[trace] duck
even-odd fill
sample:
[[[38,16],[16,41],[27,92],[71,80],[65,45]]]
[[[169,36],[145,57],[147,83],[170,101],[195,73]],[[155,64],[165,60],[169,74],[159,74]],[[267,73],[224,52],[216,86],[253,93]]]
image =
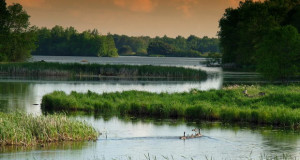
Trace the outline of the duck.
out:
[[[196,128],[192,130],[192,131],[196,132],[195,137],[199,137],[202,136],[201,133],[201,129],[199,127],[198,129]],[[198,133],[197,134],[197,132],[198,132]]]
[[[186,138],[185,133],[184,131],[184,136],[181,136],[180,139],[182,140],[186,140],[187,136]]]

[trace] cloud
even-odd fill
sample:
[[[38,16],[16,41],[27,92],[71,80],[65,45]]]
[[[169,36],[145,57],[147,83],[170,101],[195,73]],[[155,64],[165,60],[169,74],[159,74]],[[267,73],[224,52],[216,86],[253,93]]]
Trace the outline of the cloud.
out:
[[[115,0],[113,1],[116,6],[123,8],[129,9],[130,11],[139,12],[149,12],[153,11],[156,6],[156,3],[151,0]]]
[[[45,4],[45,0],[7,0],[7,4],[9,4],[9,5],[13,3],[18,3],[24,6],[25,7],[37,8],[43,6]]]
[[[191,17],[192,15],[192,10],[193,6],[197,5],[199,1],[197,0],[175,0],[179,6],[176,8],[179,10],[187,17]]]

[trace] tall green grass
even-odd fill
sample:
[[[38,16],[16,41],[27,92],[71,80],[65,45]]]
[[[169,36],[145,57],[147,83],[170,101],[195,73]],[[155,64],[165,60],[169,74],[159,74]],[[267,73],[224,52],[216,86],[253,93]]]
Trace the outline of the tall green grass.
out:
[[[267,86],[247,86],[248,94],[254,97],[247,97],[242,93],[246,86],[232,86],[224,88],[220,90],[203,91],[193,90],[187,93],[176,93],[172,94],[164,93],[159,94],[146,92],[134,91],[98,94],[92,92],[84,93],[80,93],[72,92],[69,96],[62,92],[56,91],[43,97],[42,104],[43,109],[48,110],[66,110],[79,111],[113,113],[117,114],[126,115],[169,118],[180,118],[208,120],[211,121],[216,120],[226,122],[247,122],[257,124],[267,124],[294,127],[300,127],[300,85],[282,86],[276,86],[271,85]],[[258,92],[265,92],[266,96],[259,96]]]
[[[70,119],[65,116],[61,115],[35,116],[31,115],[27,115],[19,113],[9,113],[11,114],[4,113],[0,113],[0,145],[20,145],[27,146],[46,143],[52,142],[73,141],[96,140],[99,134],[94,128],[83,122],[78,121]]]
[[[32,63],[0,63],[0,73],[4,74],[15,75],[23,75],[46,76],[108,76],[131,77],[153,77],[170,78],[174,78],[205,79],[207,76],[206,72],[199,70],[191,69],[180,67],[153,66],[149,65],[142,66],[122,65],[112,65],[90,64],[68,63],[69,64],[56,63],[34,62]]]

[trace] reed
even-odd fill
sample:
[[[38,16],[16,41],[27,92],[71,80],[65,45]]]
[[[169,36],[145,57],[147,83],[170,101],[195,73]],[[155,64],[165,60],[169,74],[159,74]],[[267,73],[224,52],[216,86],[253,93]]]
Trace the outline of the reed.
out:
[[[211,121],[216,120],[226,122],[247,122],[255,124],[267,124],[285,126],[296,128],[300,127],[300,85],[282,86],[267,85],[269,86],[229,86],[220,90],[202,91],[194,90],[184,93],[176,93],[172,94],[164,93],[159,94],[139,91],[132,91],[98,94],[92,92],[84,93],[73,92],[69,95],[58,91],[52,93],[44,96],[42,100],[42,106],[44,110],[86,111],[91,112],[113,113],[123,115],[127,115],[150,117],[173,118],[181,118],[207,120]],[[247,88],[249,96],[242,94],[245,87]],[[261,96],[257,93],[264,91],[265,95]]]
[[[206,79],[207,75],[204,71],[179,67],[156,66],[146,65],[142,66],[124,65],[112,65],[90,64],[68,63],[56,63],[36,62],[31,63],[0,63],[0,74],[17,75],[45,76],[106,76],[129,77],[146,77],[169,78],[197,79]]]
[[[24,146],[29,146],[53,142],[73,141],[96,140],[100,134],[95,129],[84,122],[77,121],[72,119],[70,119],[63,115],[57,115],[57,114],[45,116],[38,116],[28,115],[20,113],[9,113],[11,114],[4,113],[0,113],[0,146],[12,145],[15,146],[19,145]]]

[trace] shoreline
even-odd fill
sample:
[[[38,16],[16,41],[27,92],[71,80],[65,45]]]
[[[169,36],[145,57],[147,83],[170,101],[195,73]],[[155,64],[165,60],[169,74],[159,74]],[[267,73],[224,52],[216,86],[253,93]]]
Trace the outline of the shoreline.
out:
[[[98,94],[93,92],[83,93],[72,92],[69,96],[63,92],[55,92],[45,95],[42,100],[42,109],[52,111],[79,111],[101,113],[110,113],[122,115],[129,115],[139,117],[174,118],[183,118],[193,120],[216,121],[231,123],[240,122],[244,122],[252,124],[264,124],[277,126],[290,127],[298,130],[300,126],[300,100],[299,85],[283,86],[267,85],[269,86],[240,86],[235,85],[226,87],[221,90],[202,91],[192,90],[190,92],[169,94],[167,93],[153,93],[137,91],[130,91]],[[248,91],[247,96],[242,93],[246,87]]]
[[[109,77],[124,77],[147,78],[169,78],[194,79],[203,80],[201,79],[206,79],[208,75],[205,71],[187,68],[179,67],[156,66],[148,65],[113,65],[91,64],[67,63],[59,63],[37,62],[30,62],[25,63],[0,63],[0,74],[5,75],[18,76],[16,75],[25,76],[49,76],[72,77]]]
[[[97,140],[100,133],[95,129],[91,126],[85,122],[80,121],[68,118],[66,116],[57,114],[44,116],[35,116],[30,114],[16,113],[4,113],[0,112],[0,146],[30,146],[43,145],[49,143],[72,142],[88,141],[92,141]]]

